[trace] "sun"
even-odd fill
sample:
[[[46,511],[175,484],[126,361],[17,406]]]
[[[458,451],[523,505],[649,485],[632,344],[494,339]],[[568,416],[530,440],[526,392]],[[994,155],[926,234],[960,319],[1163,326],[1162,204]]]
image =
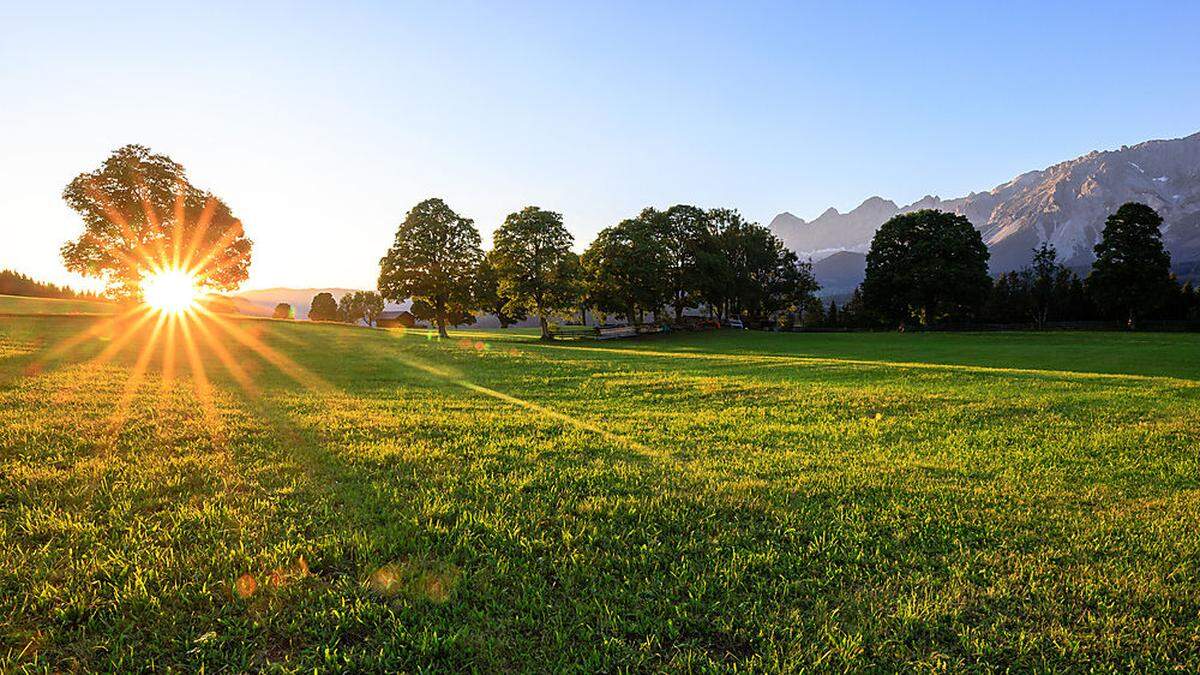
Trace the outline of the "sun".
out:
[[[165,269],[148,274],[142,281],[141,285],[144,302],[152,308],[164,314],[182,314],[194,308],[201,294],[195,275],[181,269]]]

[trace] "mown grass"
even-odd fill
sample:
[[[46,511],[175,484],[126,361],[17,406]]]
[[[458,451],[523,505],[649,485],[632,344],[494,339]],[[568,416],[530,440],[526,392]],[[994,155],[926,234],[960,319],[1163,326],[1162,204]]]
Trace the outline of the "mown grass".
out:
[[[198,354],[214,392],[198,396],[186,353],[151,358],[137,395],[122,395],[148,330],[103,365],[89,362],[120,338],[119,325],[53,358],[50,348],[101,319],[0,318],[0,669],[448,669],[511,670],[718,669],[1200,669],[1200,466],[1200,336],[1155,334],[799,335],[721,332],[612,343],[539,344],[525,336],[467,331],[439,343],[426,334],[248,320],[237,325],[304,370],[289,374],[240,343],[224,340],[253,387],[247,393],[202,340]]]

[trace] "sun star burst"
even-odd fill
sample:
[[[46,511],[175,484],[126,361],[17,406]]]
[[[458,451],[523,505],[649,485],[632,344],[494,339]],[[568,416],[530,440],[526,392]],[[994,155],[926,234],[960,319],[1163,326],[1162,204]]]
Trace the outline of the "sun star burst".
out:
[[[183,314],[193,309],[202,294],[194,274],[181,269],[163,269],[147,275],[141,283],[143,299],[146,304],[160,313],[175,315]]]

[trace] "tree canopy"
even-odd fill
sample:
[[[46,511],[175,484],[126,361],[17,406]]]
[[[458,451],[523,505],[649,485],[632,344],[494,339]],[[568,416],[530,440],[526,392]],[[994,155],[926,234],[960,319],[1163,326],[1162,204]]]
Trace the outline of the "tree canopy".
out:
[[[285,302],[281,302],[276,305],[273,312],[273,318],[278,319],[290,319],[294,318],[293,310],[290,304]]]
[[[710,215],[705,210],[689,205],[676,205],[667,209],[655,222],[660,223],[667,273],[667,304],[673,308],[676,322],[681,319],[684,309],[695,306],[701,301],[708,274],[713,273],[720,263],[720,256],[710,230]]]
[[[358,291],[356,294],[362,315],[362,319],[366,322],[368,326],[375,326],[379,317],[384,310],[385,304],[385,300],[379,293],[372,291]]]
[[[864,303],[879,316],[903,328],[908,320],[924,324],[969,318],[986,300],[991,287],[987,266],[989,255],[980,235],[965,216],[934,210],[921,210],[895,216],[883,224],[874,236],[867,257],[865,278],[862,284]]]
[[[1170,273],[1170,254],[1164,249],[1160,230],[1162,219],[1157,212],[1145,204],[1131,202],[1123,205],[1107,219],[1099,242],[1094,248],[1096,259],[1086,284],[1102,312],[1122,318],[1129,328],[1134,328],[1137,319],[1159,307],[1170,295],[1175,285]]]
[[[530,206],[518,212],[509,214],[494,236],[495,245],[492,256],[498,280],[498,294],[508,298],[507,308],[513,312],[532,312],[538,316],[542,339],[549,339],[548,314],[576,309],[582,295],[580,262],[572,251],[573,237],[565,228],[560,214]]]
[[[586,275],[588,291],[588,303],[602,313],[620,316],[632,322],[642,320],[646,312],[657,312],[665,303],[666,285],[668,270],[666,253],[653,220],[658,213],[648,208],[637,218],[625,220],[601,231],[582,256],[581,263]]]
[[[473,293],[477,305],[480,310],[494,315],[500,324],[500,328],[507,328],[511,325],[523,320],[527,317],[526,311],[521,307],[513,304],[510,297],[502,293],[500,289],[500,280],[495,263],[495,250],[485,254],[477,271]]]
[[[471,219],[458,215],[440,199],[432,198],[421,202],[410,210],[396,232],[394,243],[382,260],[378,289],[384,299],[400,302],[408,299],[428,303],[440,336],[447,337],[446,329],[450,312],[461,313],[473,308],[472,292],[475,274],[482,258],[481,238]]]
[[[97,170],[79,175],[66,186],[62,199],[83,218],[83,234],[62,246],[61,255],[68,270],[105,281],[110,296],[140,297],[140,282],[147,274],[164,269],[184,269],[195,275],[198,286],[217,291],[235,290],[248,276],[252,243],[245,235],[242,224],[221,199],[190,184],[182,165],[141,145],[127,145],[115,151]]]
[[[338,300],[337,319],[343,323],[356,324],[360,323],[363,317],[363,310],[361,292],[347,292]]]
[[[333,321],[338,319],[338,304],[330,292],[320,292],[313,297],[308,315],[309,320],[316,321]]]

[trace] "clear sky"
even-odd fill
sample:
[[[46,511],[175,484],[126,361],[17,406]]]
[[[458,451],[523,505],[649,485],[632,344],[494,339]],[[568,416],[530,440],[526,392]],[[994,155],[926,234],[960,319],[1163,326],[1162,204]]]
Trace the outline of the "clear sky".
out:
[[[186,165],[193,183],[224,198],[256,243],[248,288],[338,286],[373,288],[379,262],[407,208],[429,196],[442,196],[457,211],[475,219],[486,241],[506,214],[530,203],[561,212],[581,251],[598,230],[651,205],[731,206],[764,223],[784,209],[810,220],[830,205],[845,211],[875,193],[905,203],[928,193],[949,197],[989,188],[1015,175],[1090,151],[1200,131],[1200,2],[701,3],[691,2],[283,3],[16,3],[0,0],[0,265],[53,281],[76,281],[62,270],[57,249],[81,228],[59,195],[74,175],[96,168],[115,147],[139,142]]]

